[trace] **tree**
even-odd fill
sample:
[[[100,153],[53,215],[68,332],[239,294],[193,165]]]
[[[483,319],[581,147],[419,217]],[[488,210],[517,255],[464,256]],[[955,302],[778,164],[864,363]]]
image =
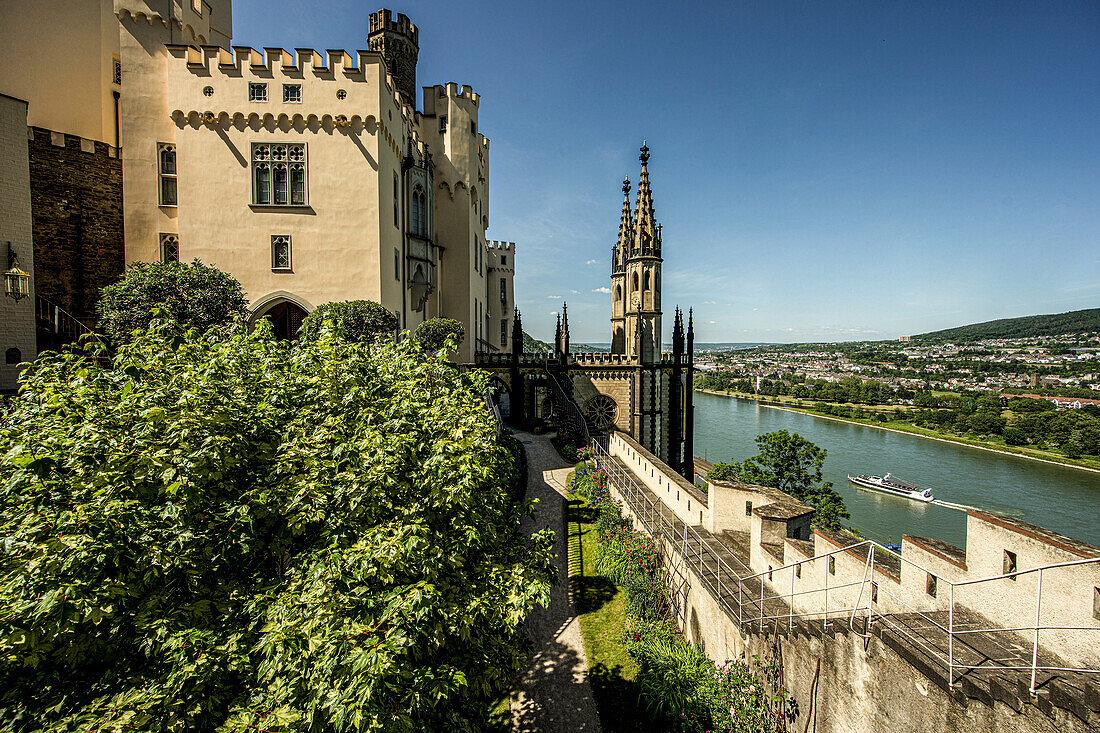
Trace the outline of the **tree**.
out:
[[[344,339],[355,342],[372,342],[382,337],[388,336],[397,330],[399,326],[398,317],[378,303],[366,300],[329,302],[320,306],[303,319],[298,335],[301,340],[310,341],[319,339],[327,323]]]
[[[121,344],[130,340],[135,331],[148,328],[153,319],[152,310],[162,308],[177,322],[204,331],[213,327],[225,327],[247,313],[247,301],[239,282],[227,274],[196,259],[191,264],[175,262],[137,262],[130,265],[119,282],[103,288],[98,305],[99,325],[112,343]]]
[[[409,344],[366,345],[333,338],[295,344],[273,340],[269,327],[198,333],[165,321],[120,347],[108,365],[94,341],[81,353],[47,354],[24,372],[23,386],[0,423],[0,639],[0,707],[10,731],[287,731],[468,730],[477,728],[490,696],[506,688],[526,662],[523,620],[535,605],[548,603],[553,567],[548,534],[524,538],[518,524],[531,505],[514,503],[506,486],[512,463],[482,402],[488,375],[457,369]]]
[[[822,482],[822,467],[827,451],[797,435],[782,430],[757,436],[756,440],[760,453],[742,462],[716,463],[708,478],[716,480],[733,480],[776,488],[814,507],[814,525],[839,530],[841,520],[851,517],[842,498],[834,489],[832,482]]]
[[[424,349],[430,353],[436,353],[442,349],[449,339],[453,340],[455,348],[464,341],[465,331],[463,324],[459,320],[444,318],[433,318],[423,322],[416,327],[413,336],[416,341]]]

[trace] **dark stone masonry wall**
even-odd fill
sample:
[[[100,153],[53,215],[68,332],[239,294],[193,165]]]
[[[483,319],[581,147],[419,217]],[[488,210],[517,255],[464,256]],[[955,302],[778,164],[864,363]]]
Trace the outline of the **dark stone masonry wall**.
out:
[[[118,280],[124,268],[122,192],[122,165],[116,149],[104,144],[39,128],[30,128],[29,140],[31,196],[35,286],[38,294],[69,312],[88,327],[95,323],[95,308],[99,289]]]

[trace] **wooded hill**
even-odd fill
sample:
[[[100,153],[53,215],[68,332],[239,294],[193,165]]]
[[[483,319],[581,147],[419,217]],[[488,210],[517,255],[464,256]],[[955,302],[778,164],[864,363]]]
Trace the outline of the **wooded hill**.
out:
[[[967,341],[997,338],[1021,338],[1037,336],[1049,336],[1100,331],[1100,307],[1057,314],[1038,315],[1014,318],[1007,318],[957,327],[913,336],[913,340],[948,341]]]

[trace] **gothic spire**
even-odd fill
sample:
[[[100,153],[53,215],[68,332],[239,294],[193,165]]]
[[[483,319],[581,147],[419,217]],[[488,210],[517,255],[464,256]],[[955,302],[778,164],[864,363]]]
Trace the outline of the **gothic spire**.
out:
[[[562,323],[562,350],[564,354],[568,354],[569,350],[569,341],[570,339],[567,310],[567,304],[563,300]]]
[[[629,196],[631,185],[629,178],[624,178],[622,188],[624,195],[618,240],[616,247],[619,248],[628,247],[632,234],[634,221]]]
[[[650,155],[648,145],[643,141],[639,157],[641,164],[641,170],[634,215],[635,247],[645,249],[652,247],[657,240],[657,236],[655,216],[647,166]]]

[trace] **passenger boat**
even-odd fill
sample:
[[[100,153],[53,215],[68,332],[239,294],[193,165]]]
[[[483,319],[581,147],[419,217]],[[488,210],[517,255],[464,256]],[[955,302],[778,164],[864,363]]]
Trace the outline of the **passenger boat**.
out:
[[[889,472],[883,476],[867,475],[852,476],[848,475],[850,482],[864,488],[924,502],[932,502],[934,498],[931,490],[893,477]]]

